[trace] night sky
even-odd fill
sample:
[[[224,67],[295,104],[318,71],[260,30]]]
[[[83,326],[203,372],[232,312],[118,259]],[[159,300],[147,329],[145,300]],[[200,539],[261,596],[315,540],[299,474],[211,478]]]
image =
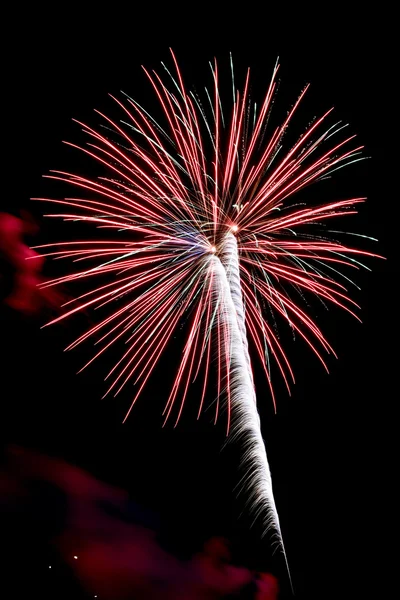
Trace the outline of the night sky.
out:
[[[337,310],[316,306],[318,321],[340,358],[328,357],[329,376],[302,341],[287,338],[287,348],[297,379],[290,398],[276,376],[278,410],[275,416],[266,383],[256,368],[257,395],[286,549],[298,598],[360,598],[373,589],[376,598],[388,598],[398,544],[394,534],[395,435],[397,431],[398,267],[394,251],[398,205],[397,172],[388,165],[397,126],[393,32],[390,25],[395,17],[383,11],[350,15],[334,6],[326,16],[282,11],[280,15],[244,3],[217,18],[204,6],[187,5],[185,10],[121,8],[74,9],[58,5],[51,10],[10,10],[3,27],[10,31],[10,43],[3,56],[3,210],[15,213],[27,207],[40,222],[41,231],[30,244],[51,239],[60,227],[41,218],[42,207],[28,198],[51,194],[52,187],[41,177],[51,169],[82,169],[80,156],[62,146],[61,141],[83,139],[73,117],[97,125],[94,107],[115,115],[108,93],[127,92],[151,109],[155,100],[139,65],[157,69],[162,61],[170,61],[168,48],[173,47],[189,87],[211,83],[207,62],[217,56],[221,68],[228,69],[231,50],[239,80],[251,66],[254,98],[261,99],[279,54],[281,87],[274,106],[282,116],[307,82],[312,88],[295,122],[300,131],[315,116],[334,105],[337,118],[348,122],[371,158],[337,173],[333,182],[312,191],[313,197],[368,196],[368,202],[360,207],[360,214],[337,225],[380,239],[378,244],[365,240],[362,247],[386,256],[387,260],[368,260],[372,272],[359,272],[353,298],[361,305],[362,324]],[[135,502],[159,516],[171,551],[188,554],[206,537],[219,532],[233,539],[237,560],[257,569],[270,568],[282,578],[282,598],[290,598],[280,558],[271,558],[268,540],[260,543],[257,525],[251,530],[247,513],[238,518],[244,502],[233,499],[241,447],[223,449],[224,423],[214,428],[211,409],[196,422],[197,406],[188,406],[177,429],[172,422],[163,429],[161,414],[172,372],[179,362],[173,347],[169,350],[125,426],[120,424],[132,397],[129,385],[118,398],[102,400],[106,362],[80,375],[75,375],[91,348],[65,354],[61,350],[84,328],[88,314],[49,329],[40,330],[45,317],[30,319],[2,308],[2,388],[1,395],[3,448],[14,443],[75,463],[100,479],[129,490]],[[47,560],[46,534],[17,532],[23,549],[17,569],[32,577],[31,591],[46,594],[46,580],[31,574]],[[46,265],[48,275],[57,272],[55,265]],[[65,592],[68,573],[59,577]]]

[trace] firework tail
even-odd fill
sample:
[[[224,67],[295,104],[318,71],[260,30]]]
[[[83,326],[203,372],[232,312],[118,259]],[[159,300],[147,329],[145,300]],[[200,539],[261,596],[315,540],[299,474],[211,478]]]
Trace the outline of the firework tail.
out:
[[[228,441],[239,439],[243,449],[242,456],[242,466],[245,472],[242,481],[248,495],[248,502],[255,519],[262,518],[264,534],[270,533],[275,547],[282,549],[291,586],[292,582],[289,569],[273,492],[271,475],[265,447],[261,432],[260,419],[257,409],[255,391],[246,335],[244,307],[240,282],[238,248],[236,238],[231,232],[222,239],[219,255],[210,258],[213,271],[214,291],[221,305],[220,318],[224,328],[228,331],[229,343],[229,392],[232,409],[230,434]]]

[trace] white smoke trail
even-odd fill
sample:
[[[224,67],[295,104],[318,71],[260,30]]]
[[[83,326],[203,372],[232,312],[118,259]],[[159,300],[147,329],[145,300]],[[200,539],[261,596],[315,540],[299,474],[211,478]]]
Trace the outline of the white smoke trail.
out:
[[[239,265],[238,249],[236,237],[231,233],[227,233],[223,239],[220,250],[220,259],[225,269],[229,285],[231,295],[234,305],[236,313],[238,325],[242,339],[243,349],[249,375],[253,385],[253,395],[255,400],[254,384],[249,353],[246,329],[245,324],[245,314],[240,280]]]
[[[237,243],[234,234],[228,233],[220,245],[220,258],[214,255],[210,257],[216,299],[220,305],[219,315],[220,323],[229,331],[230,353],[230,396],[232,408],[232,426],[230,436],[231,440],[240,438],[243,449],[242,462],[245,472],[243,483],[246,488],[250,509],[255,519],[261,516],[265,534],[271,531],[276,544],[282,550],[290,580],[290,574],[281,532],[280,524],[273,493],[271,475],[265,447],[261,432],[259,415],[257,410],[255,392],[247,341],[244,310],[240,280]]]

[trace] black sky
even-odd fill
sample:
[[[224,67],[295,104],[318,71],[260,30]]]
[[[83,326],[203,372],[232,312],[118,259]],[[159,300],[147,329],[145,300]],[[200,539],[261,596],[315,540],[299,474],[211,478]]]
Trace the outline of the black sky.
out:
[[[38,206],[30,207],[29,197],[47,193],[41,175],[53,168],[73,167],[75,159],[60,146],[63,139],[74,140],[79,131],[70,118],[96,121],[92,108],[114,109],[106,95],[122,90],[142,100],[154,102],[140,65],[156,68],[169,58],[169,46],[174,49],[188,83],[201,86],[208,77],[207,62],[215,56],[228,67],[228,54],[231,50],[239,73],[249,65],[253,70],[255,96],[266,88],[276,56],[280,55],[282,86],[276,105],[285,111],[307,81],[312,83],[307,116],[335,106],[337,116],[350,123],[371,159],[338,174],[338,189],[369,197],[352,228],[379,239],[371,248],[389,259],[370,261],[371,273],[360,273],[361,291],[354,294],[361,307],[362,325],[331,309],[319,317],[340,359],[329,359],[329,376],[299,340],[290,350],[297,380],[291,399],[278,384],[278,414],[274,416],[265,384],[259,380],[258,395],[278,506],[294,583],[300,598],[361,598],[367,589],[382,590],[376,597],[387,598],[398,541],[393,538],[396,434],[398,331],[397,307],[398,269],[395,251],[398,194],[395,171],[390,166],[396,123],[394,16],[381,8],[375,13],[322,4],[319,11],[308,9],[271,11],[267,5],[243,4],[223,10],[188,3],[182,10],[151,5],[146,10],[128,2],[124,8],[54,6],[50,8],[8,9],[4,26],[10,32],[3,56],[3,209],[14,211],[25,205],[39,215]],[[102,401],[102,374],[94,370],[77,378],[75,374],[85,355],[61,353],[72,331],[67,327],[39,331],[40,323],[9,315],[3,326],[5,352],[2,400],[5,442],[25,445],[69,459],[108,481],[131,489],[136,499],[169,519],[185,545],[191,527],[197,536],[220,529],[232,532],[250,562],[259,564],[264,546],[257,544],[257,530],[247,535],[248,521],[244,518],[235,526],[237,505],[232,500],[237,450],[221,451],[222,429],[213,429],[208,414],[197,424],[190,408],[177,430],[161,430],[161,407],[166,391],[161,378],[174,362],[170,355],[126,426],[119,425],[129,400],[129,391],[114,401]],[[77,332],[82,324],[76,321],[71,326]]]

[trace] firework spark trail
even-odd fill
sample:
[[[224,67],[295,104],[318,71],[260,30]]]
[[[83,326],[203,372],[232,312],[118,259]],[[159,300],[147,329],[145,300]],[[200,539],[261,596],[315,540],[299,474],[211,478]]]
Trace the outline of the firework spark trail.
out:
[[[248,503],[255,520],[259,517],[263,518],[264,534],[272,529],[277,547],[281,547],[285,560],[291,585],[292,584],[277,510],[273,493],[271,474],[265,447],[261,432],[260,419],[257,409],[255,389],[248,347],[242,291],[240,279],[238,247],[236,237],[229,231],[221,241],[220,262],[216,256],[212,264],[218,276],[214,279],[219,282],[224,300],[221,317],[231,336],[229,352],[230,372],[230,397],[232,405],[232,426],[229,440],[239,439],[243,447],[242,464],[245,474],[242,483],[246,490],[246,482],[250,483],[248,490]]]
[[[77,282],[90,288],[65,304],[66,310],[52,324],[83,310],[98,309],[99,321],[70,344],[68,350],[92,340],[97,350],[84,369],[112,347],[125,343],[122,354],[107,374],[108,393],[118,394],[130,379],[137,386],[127,417],[178,327],[186,322],[188,332],[180,364],[164,409],[165,420],[177,413],[175,425],[181,416],[191,381],[203,377],[199,416],[204,406],[214,348],[217,377],[216,420],[220,412],[220,398],[226,400],[227,432],[242,440],[253,512],[262,517],[266,530],[273,530],[282,549],[283,544],[271,486],[271,478],[260,429],[248,341],[264,370],[275,407],[270,363],[274,360],[289,392],[294,375],[277,332],[277,320],[282,320],[307,344],[327,369],[322,352],[335,353],[319,327],[301,303],[308,293],[356,316],[357,305],[349,296],[347,287],[354,282],[342,271],[364,267],[359,258],[376,255],[347,245],[336,239],[337,230],[323,228],[331,219],[354,214],[362,198],[347,198],[316,205],[295,204],[293,197],[311,184],[326,178],[335,171],[360,159],[361,146],[349,147],[354,135],[333,143],[343,124],[326,125],[331,109],[313,122],[284,155],[282,151],[284,136],[309,86],[305,86],[282,123],[266,138],[266,129],[276,88],[277,64],[259,111],[249,100],[249,70],[242,93],[236,91],[232,72],[233,102],[230,120],[224,114],[216,62],[212,67],[213,91],[206,96],[211,106],[211,121],[199,95],[187,92],[174,54],[175,77],[163,64],[170,86],[155,72],[144,71],[158,99],[164,120],[161,124],[128,95],[124,102],[112,97],[126,119],[116,122],[98,111],[104,125],[99,130],[77,121],[87,138],[87,145],[66,144],[97,164],[105,175],[91,177],[53,170],[49,179],[71,185],[82,197],[38,199],[60,205],[63,212],[47,215],[108,231],[107,239],[46,244],[40,248],[55,260],[69,258],[81,268],[47,282],[43,287]]]
[[[244,445],[243,463],[248,468],[251,464],[251,472],[245,476],[251,480],[250,494],[252,498],[252,511],[263,513],[267,532],[272,527],[279,538],[279,543],[282,543],[279,520],[274,501],[271,476],[264,444],[261,434],[259,415],[257,411],[255,393],[248,352],[243,341],[242,329],[239,315],[244,313],[240,309],[237,296],[235,301],[232,292],[232,284],[226,268],[218,257],[213,256],[209,258],[214,276],[214,292],[221,307],[220,312],[221,323],[230,333],[229,355],[227,359],[230,366],[230,388],[232,408],[234,408],[231,435],[239,437]],[[231,244],[231,251],[235,252],[235,244]],[[268,510],[263,512],[266,504]]]

